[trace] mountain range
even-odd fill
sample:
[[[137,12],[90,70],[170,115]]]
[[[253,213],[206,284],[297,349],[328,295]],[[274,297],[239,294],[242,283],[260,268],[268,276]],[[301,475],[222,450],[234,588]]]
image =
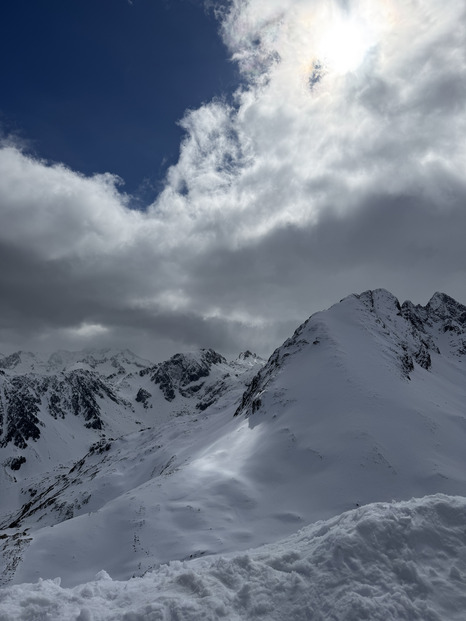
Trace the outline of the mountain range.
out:
[[[451,496],[466,494],[466,384],[466,307],[443,293],[436,293],[425,306],[399,301],[387,291],[380,289],[349,296],[325,311],[313,315],[265,361],[248,351],[232,362],[210,349],[175,356],[156,365],[127,351],[58,352],[49,357],[21,352],[0,358],[0,547],[3,557],[3,584],[19,584],[60,576],[64,589],[91,582],[100,569],[117,580],[153,575],[169,562],[189,563],[198,557],[225,558],[262,545],[272,545],[321,520],[333,520],[349,512],[343,523],[367,518],[370,503],[391,503],[392,510],[414,497],[442,494],[444,506],[455,506]],[[424,504],[414,510],[425,516]]]

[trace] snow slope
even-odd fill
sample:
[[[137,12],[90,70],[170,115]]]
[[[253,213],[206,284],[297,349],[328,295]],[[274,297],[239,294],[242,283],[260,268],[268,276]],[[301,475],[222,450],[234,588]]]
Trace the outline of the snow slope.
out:
[[[102,568],[118,581],[141,575],[166,562],[216,554],[230,554],[285,538],[307,524],[377,501],[405,500],[432,494],[463,495],[466,488],[466,388],[464,377],[466,308],[443,294],[436,294],[425,307],[403,304],[383,289],[349,297],[327,311],[313,315],[273,355],[254,379],[252,366],[249,387],[243,394],[237,383],[219,391],[214,405],[171,418],[167,422],[97,447],[76,464],[35,483],[22,494],[26,503],[9,512],[0,525],[8,576],[17,584],[60,575],[66,587],[89,581]],[[179,375],[176,390],[190,388]]]
[[[41,619],[78,621],[161,621],[178,619],[186,621],[249,620],[259,619],[299,621],[310,620],[359,621],[364,618],[373,621],[463,621],[466,608],[466,532],[465,528],[466,502],[464,498],[438,495],[399,503],[381,503],[356,509],[335,518],[306,527],[287,539],[240,554],[181,562],[175,561],[141,577],[124,582],[115,581],[104,571],[99,572],[94,581],[70,589],[60,587],[60,578],[0,589],[0,621]]]
[[[258,426],[268,443],[261,442],[255,454],[256,469],[254,476],[268,481],[289,511],[310,520],[325,518],[360,504],[387,499],[401,499],[433,493],[463,494],[466,489],[466,437],[465,328],[466,308],[441,294],[436,294],[425,308],[406,303],[401,307],[395,297],[383,290],[350,296],[327,311],[313,315],[271,358],[244,396],[237,415],[246,419],[253,430]]]
[[[158,483],[180,467],[190,453],[194,435],[197,441],[217,426],[206,422],[224,408],[216,404],[220,398],[227,403],[238,403],[247,383],[265,362],[248,351],[230,363],[210,349],[197,352],[176,355],[164,363],[140,365],[137,360],[137,373],[131,367],[135,359],[124,352],[118,355],[118,366],[125,359],[125,366],[109,374],[117,355],[107,358],[98,352],[84,356],[61,353],[54,357],[54,364],[43,364],[49,374],[38,373],[37,357],[32,355],[12,356],[4,367],[3,386],[18,378],[37,404],[38,438],[21,436],[20,446],[4,442],[0,451],[3,466],[0,470],[1,505],[0,526],[6,536],[0,541],[1,567],[0,582],[8,582],[21,565],[23,549],[33,540],[24,528],[34,530],[34,546],[59,530],[46,530],[59,524],[66,531],[71,528],[70,538],[60,548],[59,555],[68,566],[68,572],[78,577],[80,562],[88,573],[88,561],[80,554],[76,563],[71,562],[79,535],[74,529],[89,521],[88,543],[97,559],[104,547],[110,555],[114,549],[112,536],[122,540],[122,548],[128,557],[121,570],[125,576],[145,570],[154,562],[153,554],[137,543],[141,520],[140,512],[145,510],[145,488]],[[64,417],[51,415],[49,393],[41,389],[44,380],[60,378],[65,386],[57,393],[64,410],[66,406],[69,373],[73,379],[77,366],[84,377],[83,393],[98,406],[96,417],[103,424],[97,429],[86,427],[84,415],[65,413]],[[100,519],[115,510],[128,519],[127,537],[120,537],[119,527],[104,526],[105,536],[100,537]],[[23,412],[20,408],[16,419],[9,408],[5,428],[25,429]],[[54,571],[54,553],[50,552],[52,565],[46,570],[46,561],[38,560],[40,570],[32,560],[29,568],[40,576],[42,571]],[[25,463],[13,469],[12,456],[25,458]],[[34,373],[26,365],[33,359],[35,367]],[[137,490],[132,499],[127,501],[133,488]],[[106,390],[113,398],[105,400]],[[102,388],[94,391],[96,381]],[[231,420],[234,409],[227,416]]]

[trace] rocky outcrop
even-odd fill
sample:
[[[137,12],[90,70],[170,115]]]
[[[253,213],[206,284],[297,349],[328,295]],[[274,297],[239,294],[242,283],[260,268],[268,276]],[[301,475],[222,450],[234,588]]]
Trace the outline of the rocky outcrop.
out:
[[[141,371],[141,376],[149,374],[152,382],[157,385],[162,392],[166,400],[170,402],[174,400],[178,394],[184,397],[189,397],[194,395],[200,391],[204,384],[203,379],[209,376],[213,365],[223,364],[227,364],[226,359],[212,349],[202,349],[199,354],[176,354],[168,360],[148,369]]]

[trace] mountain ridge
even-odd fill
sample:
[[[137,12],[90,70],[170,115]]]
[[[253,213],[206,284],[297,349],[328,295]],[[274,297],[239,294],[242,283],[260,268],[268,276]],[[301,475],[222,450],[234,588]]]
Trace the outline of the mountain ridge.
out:
[[[361,505],[440,493],[460,495],[466,486],[466,428],[464,366],[465,306],[437,292],[425,306],[401,303],[387,291],[380,289],[346,297],[328,310],[313,314],[274,352],[265,365],[249,366],[243,385],[237,384],[235,365],[218,360],[211,365],[217,374],[211,388],[216,400],[204,410],[198,406],[209,393],[203,373],[205,350],[194,367],[186,366],[186,374],[175,372],[170,381],[176,397],[171,401],[154,381],[145,388],[159,391],[160,403],[172,413],[162,424],[103,443],[75,463],[29,485],[25,482],[20,497],[1,521],[6,535],[4,555],[11,569],[8,579],[20,582],[60,574],[67,586],[92,579],[97,563],[118,580],[140,575],[166,562],[219,553],[228,554],[278,540],[309,523],[335,516]],[[148,383],[160,370],[177,369],[182,357],[137,376]],[[14,554],[14,536],[25,542],[21,553]],[[70,543],[85,531],[78,550]],[[179,407],[190,399],[189,416]],[[110,542],[119,540],[118,556]],[[194,387],[188,398],[181,394]]]
[[[352,294],[346,297],[326,311],[320,311],[312,315],[296,329],[293,335],[274,351],[266,365],[261,369],[244,395],[242,402],[235,413],[236,416],[244,413],[245,408],[249,405],[248,415],[255,412],[260,406],[260,394],[273,372],[273,368],[278,366],[295,351],[309,344],[318,345],[322,340],[330,338],[327,327],[318,321],[323,312],[328,312],[342,304],[349,304],[354,300],[360,301],[376,318],[383,330],[392,329],[389,333],[393,335],[392,321],[387,319],[387,310],[391,310],[391,316],[401,316],[408,323],[404,327],[404,336],[397,338],[397,344],[402,350],[399,355],[399,361],[403,375],[409,380],[409,372],[413,371],[415,362],[427,371],[431,365],[431,351],[440,354],[440,349],[426,328],[437,326],[441,333],[451,332],[457,335],[465,335],[456,343],[449,343],[459,356],[466,354],[466,307],[444,293],[436,292],[425,306],[415,305],[409,300],[400,304],[397,298],[385,289],[367,290],[360,294]],[[306,335],[307,326],[312,323],[312,335]],[[438,326],[439,321],[444,323]]]
[[[227,362],[225,358],[212,350],[201,350],[184,354],[176,354],[166,361],[154,364],[137,356],[128,350],[105,349],[76,352],[59,351],[46,356],[20,351],[0,358],[0,449],[9,449],[9,455],[0,456],[2,465],[17,473],[29,459],[33,460],[35,469],[39,466],[37,457],[42,435],[52,426],[60,428],[61,442],[67,443],[70,452],[68,460],[82,456],[93,443],[103,437],[114,437],[137,430],[139,426],[159,424],[174,412],[193,412],[213,406],[220,395],[232,389],[235,383],[241,384],[240,376],[261,365],[264,361],[255,355]],[[47,461],[53,466],[53,461],[63,461],[67,452],[59,451]],[[73,438],[82,437],[73,449]],[[50,446],[45,450],[54,452]]]

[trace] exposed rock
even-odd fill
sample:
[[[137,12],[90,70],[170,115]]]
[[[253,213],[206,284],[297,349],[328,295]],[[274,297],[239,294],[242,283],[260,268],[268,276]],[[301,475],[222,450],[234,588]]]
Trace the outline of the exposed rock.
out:
[[[209,376],[212,366],[218,364],[227,364],[226,359],[212,349],[202,349],[199,354],[176,354],[166,361],[154,367],[151,379],[159,387],[167,401],[173,401],[178,393],[184,396],[191,396],[200,390],[204,384],[201,383],[194,386],[194,383]]]
[[[146,390],[142,388],[141,387],[138,391],[135,399],[137,403],[142,403],[145,408],[149,407],[148,401],[152,395]]]

